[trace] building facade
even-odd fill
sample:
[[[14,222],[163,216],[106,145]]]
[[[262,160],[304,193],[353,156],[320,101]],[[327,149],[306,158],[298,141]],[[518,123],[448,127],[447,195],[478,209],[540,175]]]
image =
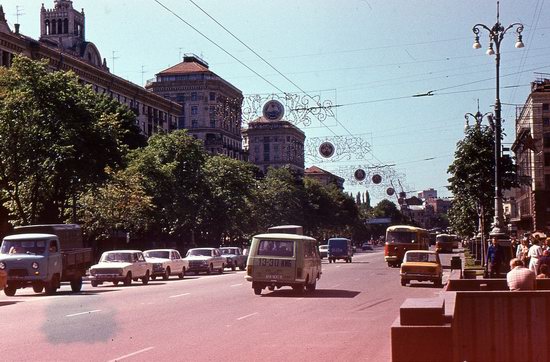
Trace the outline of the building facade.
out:
[[[10,28],[6,20],[2,7],[0,5],[0,66],[10,67],[15,54],[20,54],[35,60],[47,59],[52,70],[72,71],[78,76],[81,83],[90,85],[96,93],[104,94],[126,105],[136,113],[136,123],[144,135],[149,136],[158,132],[169,132],[177,128],[177,120],[182,112],[181,106],[159,95],[153,94],[142,87],[110,73],[109,69],[96,46],[92,43],[85,40],[85,15],[83,10],[79,12],[73,8],[72,0],[54,0],[54,8],[48,10],[42,4],[41,13],[41,34],[39,41],[21,34],[19,24],[15,24],[14,29]]]
[[[518,233],[535,231],[537,230],[549,232],[550,228],[550,79],[542,79],[531,83],[531,92],[523,106],[518,108],[516,118],[516,138],[512,146],[512,150],[515,154],[519,179],[522,184],[515,192],[514,199],[515,207],[511,208],[511,217],[510,221]]]
[[[344,185],[345,179],[329,172],[320,168],[316,166],[312,166],[305,169],[304,177],[315,179],[323,185],[328,186],[326,185],[334,184],[339,190],[344,191]]]
[[[248,152],[248,160],[259,167],[261,171],[265,174],[269,167],[276,168],[287,166],[298,173],[304,175],[305,160],[304,151],[305,133],[289,122],[285,120],[269,120],[262,116],[248,123],[248,128],[243,131],[244,145]]]
[[[204,142],[205,149],[212,154],[221,154],[244,161],[247,157],[243,151],[241,130],[242,124],[241,108],[243,100],[243,96],[241,91],[211,71],[205,61],[193,54],[186,54],[182,62],[160,72],[156,74],[156,78],[147,82],[146,89],[165,98],[178,103],[182,108],[182,113],[178,118],[178,129],[188,129],[190,134]]]

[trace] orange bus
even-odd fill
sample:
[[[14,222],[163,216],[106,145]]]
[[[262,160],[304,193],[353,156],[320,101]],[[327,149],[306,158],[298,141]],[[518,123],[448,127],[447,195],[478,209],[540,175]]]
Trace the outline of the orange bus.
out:
[[[436,251],[439,252],[443,253],[447,252],[452,253],[454,249],[458,248],[459,240],[458,236],[453,234],[438,234],[436,237]]]
[[[417,227],[405,225],[395,225],[387,228],[386,232],[384,256],[385,262],[391,267],[396,267],[400,265],[403,259],[405,252],[409,250],[429,250],[429,232],[425,229]]]

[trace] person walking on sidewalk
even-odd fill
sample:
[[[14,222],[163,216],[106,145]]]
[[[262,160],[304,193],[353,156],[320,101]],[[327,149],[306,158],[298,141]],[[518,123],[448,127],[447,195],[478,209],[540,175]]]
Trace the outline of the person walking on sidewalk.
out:
[[[534,244],[529,248],[528,257],[530,258],[529,265],[529,269],[535,273],[537,276],[539,271],[538,271],[540,263],[540,258],[542,255],[543,251],[539,244],[539,240],[538,238],[534,238],[532,243]]]

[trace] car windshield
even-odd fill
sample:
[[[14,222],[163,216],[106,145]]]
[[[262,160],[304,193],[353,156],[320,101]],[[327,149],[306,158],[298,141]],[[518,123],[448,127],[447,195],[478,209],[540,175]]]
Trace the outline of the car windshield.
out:
[[[412,232],[403,232],[391,231],[393,232],[388,232],[387,239],[388,242],[399,243],[414,243],[416,234]]]
[[[9,241],[5,240],[2,244],[0,250],[0,254],[30,254],[39,255],[44,254],[46,246],[46,241],[42,240],[17,240]]]
[[[192,249],[187,252],[187,256],[210,256],[212,255],[212,251],[209,249]]]
[[[221,253],[225,255],[229,254],[234,255],[236,255],[237,254],[236,249],[220,249]]]
[[[131,253],[110,252],[103,254],[100,260],[102,262],[131,262],[132,258],[131,257]]]
[[[405,257],[405,261],[408,262],[426,262],[437,263],[437,258],[436,254],[430,253],[407,253]]]
[[[294,241],[278,240],[261,240],[259,244],[257,255],[272,256],[293,256],[294,250]]]
[[[154,258],[160,258],[169,259],[169,256],[170,252],[168,251],[147,251],[144,253],[145,257]]]

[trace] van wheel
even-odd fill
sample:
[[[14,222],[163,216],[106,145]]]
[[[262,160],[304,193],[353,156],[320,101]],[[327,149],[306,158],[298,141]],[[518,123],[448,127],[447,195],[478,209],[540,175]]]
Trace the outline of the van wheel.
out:
[[[82,288],[82,277],[77,277],[79,278],[73,279],[70,282],[70,284],[72,292],[80,292]]]
[[[56,274],[55,274],[50,281],[46,283],[45,288],[45,292],[47,295],[51,295],[55,293],[57,291],[59,284],[59,276]]]
[[[306,290],[309,292],[314,292],[316,289],[316,279],[314,279],[313,283],[309,284],[306,285]]]
[[[261,295],[262,291],[262,288],[256,287],[254,289],[254,294],[257,295]]]
[[[42,284],[34,284],[32,287],[34,292],[36,293],[40,293],[42,292],[44,288]]]
[[[16,292],[16,288],[14,286],[7,284],[4,288],[4,292],[6,296],[14,296]]]

